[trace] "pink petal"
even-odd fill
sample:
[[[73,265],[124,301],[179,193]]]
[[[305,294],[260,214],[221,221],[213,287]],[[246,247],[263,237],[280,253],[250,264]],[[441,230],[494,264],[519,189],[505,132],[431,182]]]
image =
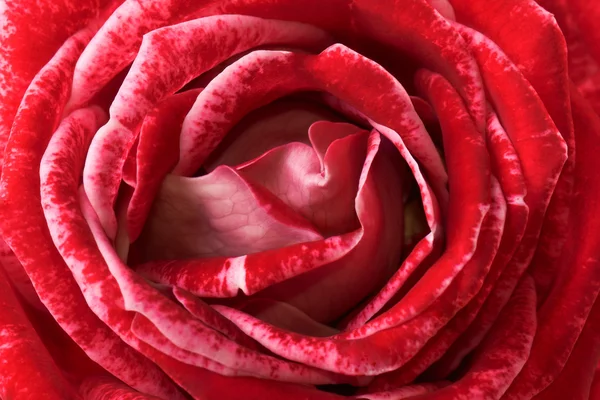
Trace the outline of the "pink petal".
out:
[[[220,166],[209,174],[195,178],[188,178],[170,175],[165,178],[153,206],[153,210],[137,243],[138,256],[142,261],[191,258],[196,257],[207,258],[221,256],[232,257],[284,247],[299,243],[321,240],[322,236],[304,219],[266,189],[242,176],[230,167]]]
[[[242,175],[265,187],[306,218],[326,237],[355,230],[359,225],[354,208],[354,201],[367,145],[368,132],[349,124],[321,121],[311,125],[308,135],[313,145],[312,149],[296,144],[291,144],[274,149],[255,160],[238,167]]]
[[[339,317],[354,306],[357,302],[382,285],[396,269],[401,255],[402,248],[403,214],[398,204],[402,196],[402,181],[395,172],[383,147],[379,133],[373,131],[369,137],[366,157],[361,174],[355,201],[356,212],[363,231],[362,237],[356,248],[340,259],[322,268],[312,271],[269,288],[260,294],[294,305],[319,322],[330,321]],[[323,301],[322,293],[329,293],[332,295]]]
[[[343,119],[324,105],[321,105],[309,98],[305,100],[300,94],[294,97],[284,98],[262,107],[247,115],[233,128],[210,156],[203,167],[210,171],[217,165],[237,166],[256,158],[276,147],[293,142],[310,144],[308,133],[310,126],[317,121],[339,121]]]
[[[152,202],[159,190],[163,180],[177,162],[179,155],[179,133],[183,119],[197,96],[200,90],[191,90],[180,94],[176,94],[162,101],[150,114],[145,117],[140,130],[139,143],[136,148],[135,157],[136,174],[135,189],[127,211],[127,226],[129,238],[132,242],[138,238],[152,206]]]

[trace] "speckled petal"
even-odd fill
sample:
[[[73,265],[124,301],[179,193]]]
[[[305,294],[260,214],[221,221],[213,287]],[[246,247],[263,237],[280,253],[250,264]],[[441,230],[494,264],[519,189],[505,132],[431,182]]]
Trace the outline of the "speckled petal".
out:
[[[56,126],[70,86],[74,64],[94,30],[84,30],[67,41],[54,57],[37,76],[25,95],[13,126],[13,133],[9,141],[2,179],[1,223],[4,237],[25,269],[42,302],[73,340],[84,349],[88,356],[132,386],[167,397],[175,394],[177,390],[160,371],[141,355],[126,345],[91,312],[64,261],[52,243],[46,224],[40,200],[40,183],[38,172],[44,148]],[[129,368],[123,368],[121,363],[124,359]],[[105,352],[107,348],[111,349],[110,353]]]

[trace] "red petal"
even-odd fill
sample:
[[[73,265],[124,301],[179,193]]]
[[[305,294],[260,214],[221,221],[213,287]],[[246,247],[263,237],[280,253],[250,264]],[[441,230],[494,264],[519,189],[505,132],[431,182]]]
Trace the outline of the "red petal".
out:
[[[0,305],[3,310],[0,317],[0,335],[2,342],[0,349],[0,374],[2,378],[0,382],[0,393],[7,398],[32,399],[47,398],[51,400],[58,400],[76,397],[73,389],[66,381],[32,327],[12,290],[4,272],[0,270]],[[34,381],[35,385],[30,384]]]
[[[547,387],[561,371],[568,359],[582,330],[600,291],[600,278],[597,254],[598,242],[598,198],[597,194],[600,189],[600,180],[597,173],[599,144],[600,121],[590,106],[574,89],[571,93],[572,105],[578,151],[578,161],[576,165],[576,182],[568,240],[560,260],[570,267],[563,270],[547,299],[538,313],[538,328],[529,359],[524,368],[506,393],[504,397],[516,396],[531,397]]]
[[[96,18],[102,9],[108,12],[115,7],[119,0],[114,1],[68,0],[58,3],[53,0],[44,0],[33,3],[28,1],[16,0],[2,5],[2,33],[0,37],[0,100],[2,106],[0,110],[0,162],[19,105],[27,88],[37,73],[72,34],[83,28]]]
[[[558,261],[566,236],[574,177],[575,153],[575,146],[570,108],[566,45],[563,35],[551,14],[547,13],[532,0],[504,0],[498,3],[496,7],[490,8],[483,3],[460,0],[454,0],[453,4],[458,16],[458,20],[472,26],[495,42],[519,68],[536,91],[568,146],[568,158],[565,164],[549,205],[534,258],[531,262],[530,272],[536,281],[539,301],[543,301],[552,284],[560,265]],[[516,13],[520,15],[518,19],[509,17]],[[535,30],[536,35],[526,34]]]
[[[468,371],[460,380],[440,390],[420,397],[424,400],[438,400],[465,398],[498,399],[506,390],[525,363],[529,354],[536,332],[535,297],[535,288],[530,277],[526,274],[492,329],[476,352]]]
[[[132,389],[128,386],[112,378],[96,377],[89,377],[80,385],[80,392],[84,400],[157,400],[161,398],[153,396],[143,394]]]
[[[95,361],[132,386],[142,388],[148,392],[176,396],[177,390],[160,371],[146,359],[126,345],[91,312],[64,261],[52,243],[46,225],[40,201],[39,165],[46,145],[56,125],[71,84],[73,67],[83,48],[94,32],[85,29],[66,42],[53,59],[40,73],[25,96],[20,110],[13,125],[14,130],[8,145],[9,158],[5,161],[2,179],[3,190],[1,223],[4,237],[23,265],[44,305],[73,340]],[[124,359],[129,368],[124,368],[118,358]],[[111,349],[112,355],[106,352],[107,347]],[[142,369],[145,374],[137,374]]]

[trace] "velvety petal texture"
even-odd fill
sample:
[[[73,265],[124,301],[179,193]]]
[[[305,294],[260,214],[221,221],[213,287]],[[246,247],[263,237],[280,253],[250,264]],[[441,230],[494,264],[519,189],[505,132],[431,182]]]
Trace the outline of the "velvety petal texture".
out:
[[[0,3],[0,304],[0,398],[17,400],[188,399],[397,400],[401,399],[592,400],[600,397],[600,84],[599,5],[581,0],[329,0],[157,0],[41,1],[7,0]]]

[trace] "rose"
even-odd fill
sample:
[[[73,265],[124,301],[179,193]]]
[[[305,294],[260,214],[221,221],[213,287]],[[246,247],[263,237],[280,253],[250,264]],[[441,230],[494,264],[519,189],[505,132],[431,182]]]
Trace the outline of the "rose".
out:
[[[8,141],[2,177],[2,234],[16,255],[4,251],[6,313],[3,322],[3,398],[125,397],[139,391],[163,398],[182,398],[184,390],[195,398],[330,398],[337,396],[299,384],[351,383],[358,398],[422,396],[488,398],[587,398],[597,358],[597,308],[598,272],[595,257],[595,127],[592,47],[581,46],[590,12],[581,5],[542,4],[555,12],[571,46],[569,75],[589,102],[570,86],[562,34],[547,14],[532,2],[499,2],[493,7],[465,2],[434,2],[437,12],[422,2],[367,2],[318,4],[249,2],[198,4],[158,1],[140,5],[135,2],[95,6],[63,4],[30,9],[25,4],[9,3],[5,6],[3,130]],[[342,123],[321,122],[309,128],[315,153],[306,145],[284,144],[238,170],[218,165],[243,162],[278,144],[255,148],[259,135],[294,125],[293,135],[316,119],[336,119],[319,107],[306,109],[307,98],[266,107],[236,127],[238,139],[213,151],[221,137],[250,109],[298,89],[322,90],[330,95],[309,100],[335,108],[343,118],[369,130]],[[247,202],[259,226],[237,222],[237,233],[218,216]],[[407,166],[418,184],[427,218],[424,233],[415,212]],[[439,146],[436,150],[397,79],[410,86],[414,76],[413,103]],[[312,255],[324,242],[334,246],[311,262],[281,264],[287,256]],[[402,248],[401,219],[422,240]],[[258,46],[285,47],[292,52],[253,51],[235,62],[227,58]],[[390,49],[433,71],[412,69],[390,55]],[[348,312],[339,334],[324,324]],[[203,163],[207,173],[198,179],[177,178],[191,173]],[[171,94],[205,70],[206,75],[179,94]],[[225,192],[234,186],[243,196],[238,203]],[[209,201],[216,184],[226,199]],[[163,257],[197,257],[191,261],[164,262]],[[304,172],[312,177],[287,190]],[[126,77],[118,73],[136,58]],[[118,258],[131,259],[135,274]],[[542,30],[542,34],[529,40],[525,34]],[[199,17],[235,13],[249,16]],[[301,199],[306,191],[321,198]],[[216,65],[232,63],[223,73]],[[241,287],[250,297],[235,296]],[[443,138],[434,137],[439,123]],[[212,226],[207,235],[197,227]],[[256,231],[268,222],[269,232]],[[334,38],[346,45],[329,45]]]
[[[594,6],[546,1],[541,5],[556,14],[560,28],[546,11],[531,1],[470,2],[466,1],[334,1],[326,2],[256,1],[194,2],[158,0],[141,3],[7,2],[4,7],[2,136],[6,142],[2,177],[2,234],[10,249],[3,250],[2,398],[186,398],[337,398],[344,393],[355,398],[588,398],[598,358],[598,287],[595,154],[598,146],[595,88]],[[319,92],[276,101],[299,90]]]

